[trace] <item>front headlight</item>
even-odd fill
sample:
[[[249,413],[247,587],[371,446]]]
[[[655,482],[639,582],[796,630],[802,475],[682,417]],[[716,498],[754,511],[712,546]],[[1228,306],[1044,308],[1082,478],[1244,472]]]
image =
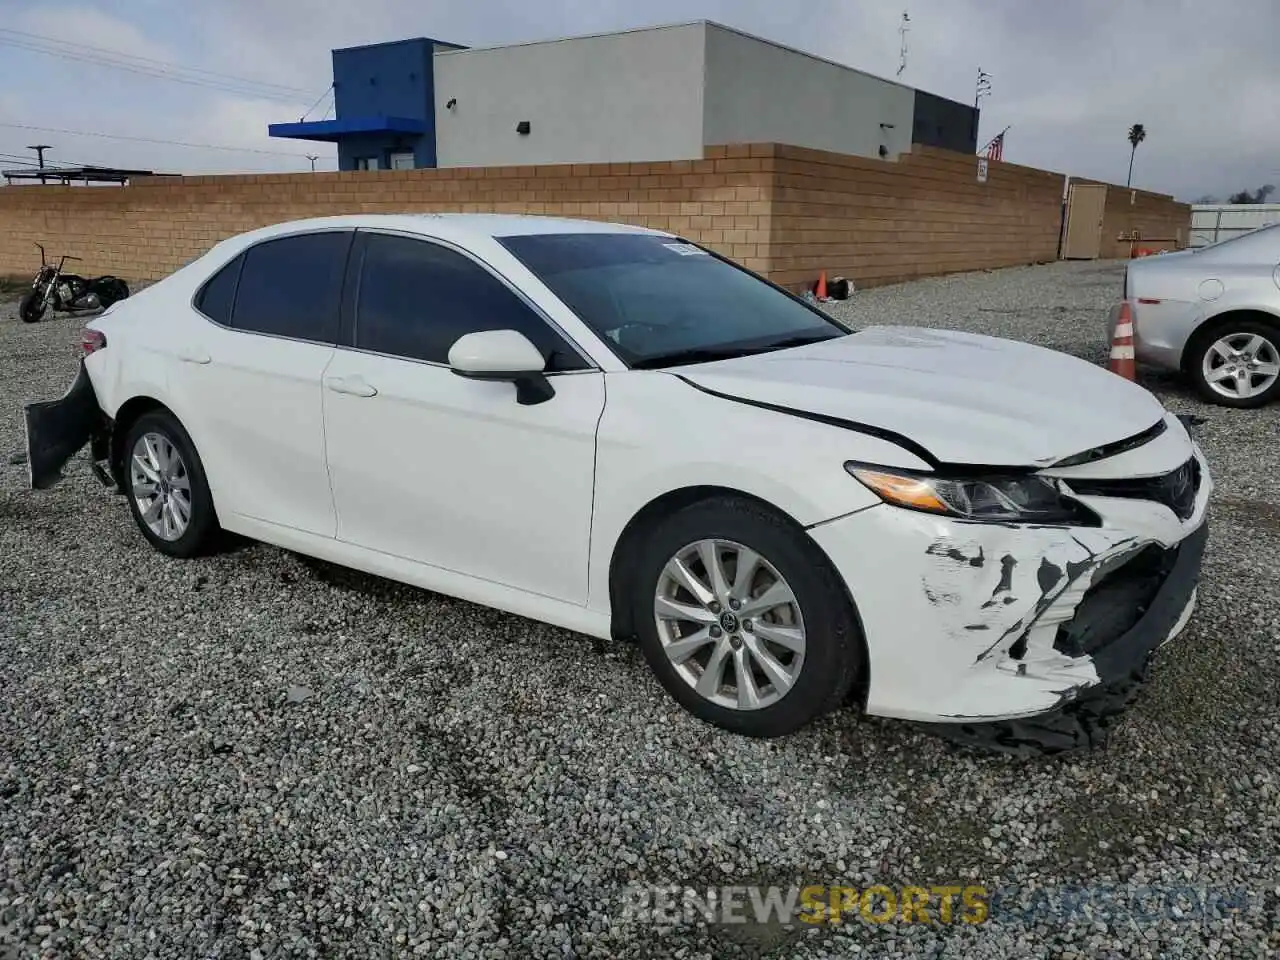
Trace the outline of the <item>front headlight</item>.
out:
[[[979,478],[954,478],[867,466],[851,462],[845,465],[847,471],[886,503],[910,509],[976,521],[1097,525],[1098,518],[1081,503],[1064,495],[1054,481],[1035,475],[990,476]]]

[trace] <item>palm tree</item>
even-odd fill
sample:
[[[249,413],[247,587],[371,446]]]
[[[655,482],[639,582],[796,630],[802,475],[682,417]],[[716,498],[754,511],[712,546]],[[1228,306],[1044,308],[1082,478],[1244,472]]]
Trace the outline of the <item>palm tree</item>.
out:
[[[1131,126],[1128,133],[1128,140],[1131,145],[1131,155],[1128,175],[1126,186],[1131,184],[1134,159],[1138,145],[1144,141],[1146,137],[1146,133],[1144,125],[1139,123]]]

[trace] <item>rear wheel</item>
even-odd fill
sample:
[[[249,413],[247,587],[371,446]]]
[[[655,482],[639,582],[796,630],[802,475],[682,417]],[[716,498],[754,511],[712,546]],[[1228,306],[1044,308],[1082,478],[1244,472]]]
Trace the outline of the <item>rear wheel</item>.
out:
[[[170,556],[186,558],[198,555],[212,546],[218,531],[216,515],[201,461],[187,433],[178,420],[166,410],[153,410],[142,415],[130,426],[125,439],[123,472],[131,510],[142,534],[157,550]]]
[[[40,320],[44,315],[46,308],[43,302],[43,295],[38,291],[33,289],[22,298],[19,305],[19,318],[26,323],[34,323]]]
[[[841,704],[851,688],[863,662],[862,638],[849,599],[825,556],[799,529],[763,506],[747,500],[722,498],[696,503],[664,519],[650,533],[641,548],[629,590],[637,631],[645,657],[666,690],[695,716],[728,730],[756,737],[776,737],[792,732]]]
[[[1221,405],[1239,408],[1259,407],[1275,399],[1280,392],[1280,329],[1262,320],[1243,317],[1214,328],[1198,336],[1189,353],[1187,367],[1198,390],[1208,401]]]
[[[122,300],[128,298],[129,292],[127,284],[121,279],[114,277],[100,278],[97,287],[100,306],[105,309]]]

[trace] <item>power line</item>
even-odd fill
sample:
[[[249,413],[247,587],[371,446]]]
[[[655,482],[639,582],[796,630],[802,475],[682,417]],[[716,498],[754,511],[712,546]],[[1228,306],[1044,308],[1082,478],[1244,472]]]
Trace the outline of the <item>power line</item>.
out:
[[[70,166],[101,166],[105,164],[84,163],[59,156],[53,158],[52,163]],[[28,155],[20,155],[9,153],[4,151],[0,151],[0,157],[5,157],[12,160],[33,163]]]
[[[103,167],[112,165],[101,163],[83,163],[59,157],[55,159],[53,165],[46,165],[45,170],[56,171],[62,167],[92,167],[96,166]],[[0,162],[7,164],[12,163],[23,166],[39,167],[36,162],[26,157],[4,153],[0,153]]]
[[[6,28],[0,28],[0,33],[19,36],[27,39],[49,43],[77,51],[84,50],[109,56],[113,58],[151,64],[161,68],[178,70],[189,73],[203,74],[213,78],[225,79],[248,83],[258,86],[274,88],[293,93],[309,94],[307,89],[196,67],[190,67],[163,60],[65,41],[58,38]]]
[[[303,122],[307,117],[333,89],[333,83],[325,90],[299,119],[299,122]]]
[[[0,27],[0,44],[64,59],[88,63],[133,73],[150,78],[284,102],[296,103],[310,97],[310,92],[304,89],[181,65],[106,49],[69,43],[40,35]]]
[[[300,160],[306,159],[305,155],[282,151],[265,150],[258,148],[237,147],[224,144],[216,144],[196,143],[157,138],[153,138],[56,128],[17,123],[0,122],[0,127],[69,135],[165,145],[173,145],[192,148],[207,149],[241,153],[249,153],[291,157]]]
[[[19,155],[4,153],[0,152],[0,160],[17,163],[23,165],[38,166],[37,162],[31,159],[29,155]],[[59,164],[70,166],[92,166],[92,164],[85,164],[61,158],[55,158],[53,162]]]
[[[58,58],[88,63],[129,72],[152,79],[163,80],[213,90],[287,103],[299,103],[307,94],[291,95],[268,90],[256,89],[240,84],[209,82],[202,78],[175,75],[161,70],[155,70],[123,64],[118,64],[99,58],[84,56],[68,51],[56,51],[14,41],[0,35],[0,44],[54,56]]]

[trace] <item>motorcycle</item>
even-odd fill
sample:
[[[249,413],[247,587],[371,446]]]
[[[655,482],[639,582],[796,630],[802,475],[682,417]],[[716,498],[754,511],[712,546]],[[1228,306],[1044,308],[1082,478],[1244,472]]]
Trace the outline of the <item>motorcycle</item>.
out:
[[[129,296],[129,288],[123,279],[108,275],[90,279],[64,272],[65,262],[82,259],[63,254],[56,266],[48,262],[44,246],[37,243],[36,247],[40,250],[42,265],[32,283],[32,289],[22,299],[19,306],[19,314],[22,321],[32,323],[39,321],[48,308],[67,313],[106,308]]]

